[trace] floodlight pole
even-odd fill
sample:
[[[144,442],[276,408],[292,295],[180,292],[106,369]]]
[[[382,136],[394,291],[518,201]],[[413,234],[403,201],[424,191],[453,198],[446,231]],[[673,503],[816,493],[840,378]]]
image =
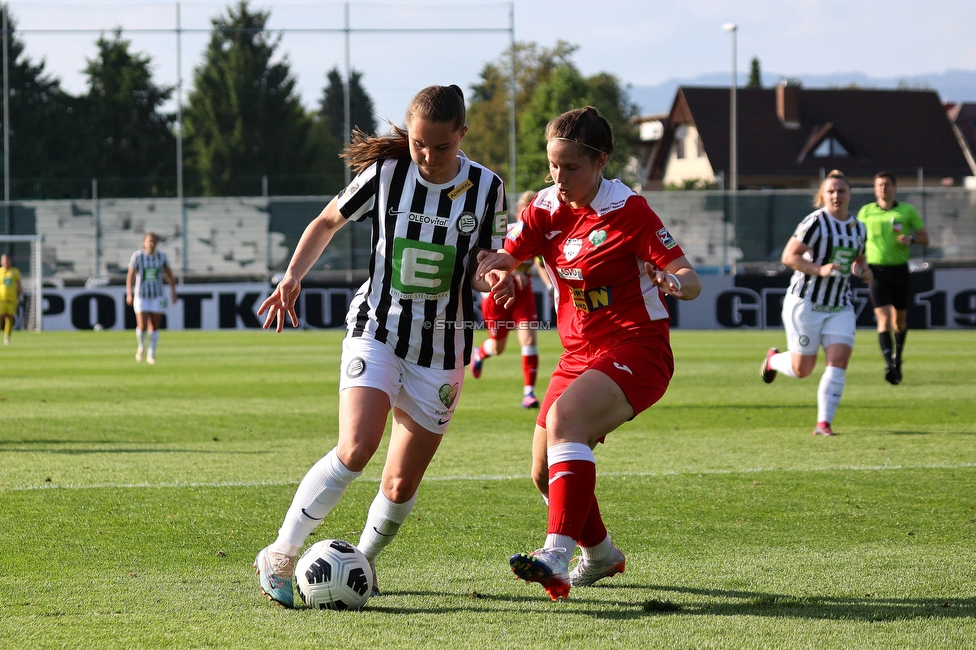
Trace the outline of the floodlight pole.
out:
[[[344,3],[345,16],[344,29],[345,51],[345,68],[344,103],[343,107],[344,113],[344,129],[343,142],[346,147],[350,144],[351,138],[351,75],[350,52],[350,31],[349,2]],[[344,165],[344,185],[347,186],[351,183],[351,169],[348,163]]]
[[[183,158],[183,131],[182,92],[183,88],[181,58],[181,30],[180,3],[176,2],[176,53],[177,75],[177,191],[178,209],[180,209],[183,246],[181,282],[185,281],[185,277],[188,272],[188,244],[189,240],[188,231],[188,221],[184,199]]]
[[[734,23],[723,24],[723,30],[731,33],[731,60],[732,64],[731,71],[730,96],[730,162],[729,166],[730,176],[731,204],[731,221],[733,229],[733,237],[735,236],[737,221],[737,201],[738,179],[737,148],[737,60],[737,32],[738,26]],[[735,274],[735,260],[732,260],[732,274]],[[726,250],[729,243],[726,238]]]
[[[9,166],[10,162],[9,147],[9,100],[10,96],[9,89],[8,27],[8,16],[9,4],[4,4],[2,9],[2,33],[3,81],[3,158],[4,174],[3,183],[4,197],[5,233],[10,235],[10,208],[9,204],[10,196],[10,177]]]
[[[517,82],[517,61],[515,41],[514,14],[514,1],[509,6],[510,21],[509,26],[510,33],[511,67],[510,90],[511,98],[509,105],[509,155],[510,159],[509,180],[510,192],[517,194],[516,167],[516,104]]]

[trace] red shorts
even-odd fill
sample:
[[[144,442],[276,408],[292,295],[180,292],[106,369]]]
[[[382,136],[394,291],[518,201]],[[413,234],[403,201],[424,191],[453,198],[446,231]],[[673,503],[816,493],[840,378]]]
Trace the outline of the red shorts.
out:
[[[608,342],[608,346],[588,355],[565,352],[560,359],[550,381],[537,418],[537,424],[545,429],[548,410],[554,402],[577,377],[587,370],[594,369],[606,374],[620,387],[634,411],[635,416],[659,401],[666,391],[674,370],[673,356],[669,341],[668,330],[666,324],[662,333],[636,339],[625,339],[619,342]]]
[[[506,339],[509,331],[524,323],[538,322],[537,310],[534,291],[532,290],[531,277],[522,288],[516,291],[514,303],[509,307],[505,308],[495,303],[491,295],[482,300],[482,309],[483,319],[490,338],[498,340]]]

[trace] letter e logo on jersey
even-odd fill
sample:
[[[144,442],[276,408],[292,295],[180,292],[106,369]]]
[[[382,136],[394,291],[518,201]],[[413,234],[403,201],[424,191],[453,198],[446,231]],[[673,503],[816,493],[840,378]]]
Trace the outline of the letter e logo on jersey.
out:
[[[392,262],[393,272],[391,276],[392,294],[401,299],[436,299],[447,295],[450,289],[456,255],[456,248],[450,246],[397,238],[394,241],[394,254]]]
[[[670,249],[674,248],[677,244],[666,228],[660,228],[656,233],[657,236],[666,249],[670,250]]]
[[[838,246],[833,249],[832,259],[830,261],[841,266],[843,274],[850,273],[852,263],[856,257],[858,250],[851,248]]]

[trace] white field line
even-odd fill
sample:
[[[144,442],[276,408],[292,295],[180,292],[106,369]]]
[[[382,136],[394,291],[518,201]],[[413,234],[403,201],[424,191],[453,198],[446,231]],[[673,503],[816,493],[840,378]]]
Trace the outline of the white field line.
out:
[[[655,472],[613,472],[599,473],[598,477],[614,478],[627,477],[656,477],[751,474],[777,472],[794,473],[835,472],[861,472],[930,469],[967,469],[976,467],[976,462],[952,465],[944,464],[917,465],[843,466],[827,467],[793,468],[762,467],[739,469],[713,469]],[[79,485],[61,485],[51,484],[5,488],[0,487],[1,492],[48,490],[117,489],[150,489],[227,488],[297,485],[299,481],[247,481],[237,482],[229,482],[143,483],[110,483]],[[462,475],[458,476],[426,477],[423,481],[432,482],[463,481],[496,481],[529,480],[529,475],[513,475],[509,476],[497,475],[471,476]],[[360,481],[379,482],[379,478],[361,478]]]

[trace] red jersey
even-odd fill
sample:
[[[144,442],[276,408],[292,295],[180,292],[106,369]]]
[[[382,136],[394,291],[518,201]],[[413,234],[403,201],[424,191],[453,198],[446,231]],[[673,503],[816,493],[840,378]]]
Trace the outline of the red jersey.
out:
[[[520,261],[541,254],[554,285],[557,310],[557,324],[563,346],[568,352],[599,349],[609,342],[639,336],[651,329],[659,333],[662,326],[666,330],[669,317],[663,294],[649,279],[643,269],[644,260],[661,270],[684,253],[644,199],[618,180],[603,180],[596,196],[589,206],[579,209],[560,203],[554,186],[539,192],[508,234],[505,243],[505,250]]]

